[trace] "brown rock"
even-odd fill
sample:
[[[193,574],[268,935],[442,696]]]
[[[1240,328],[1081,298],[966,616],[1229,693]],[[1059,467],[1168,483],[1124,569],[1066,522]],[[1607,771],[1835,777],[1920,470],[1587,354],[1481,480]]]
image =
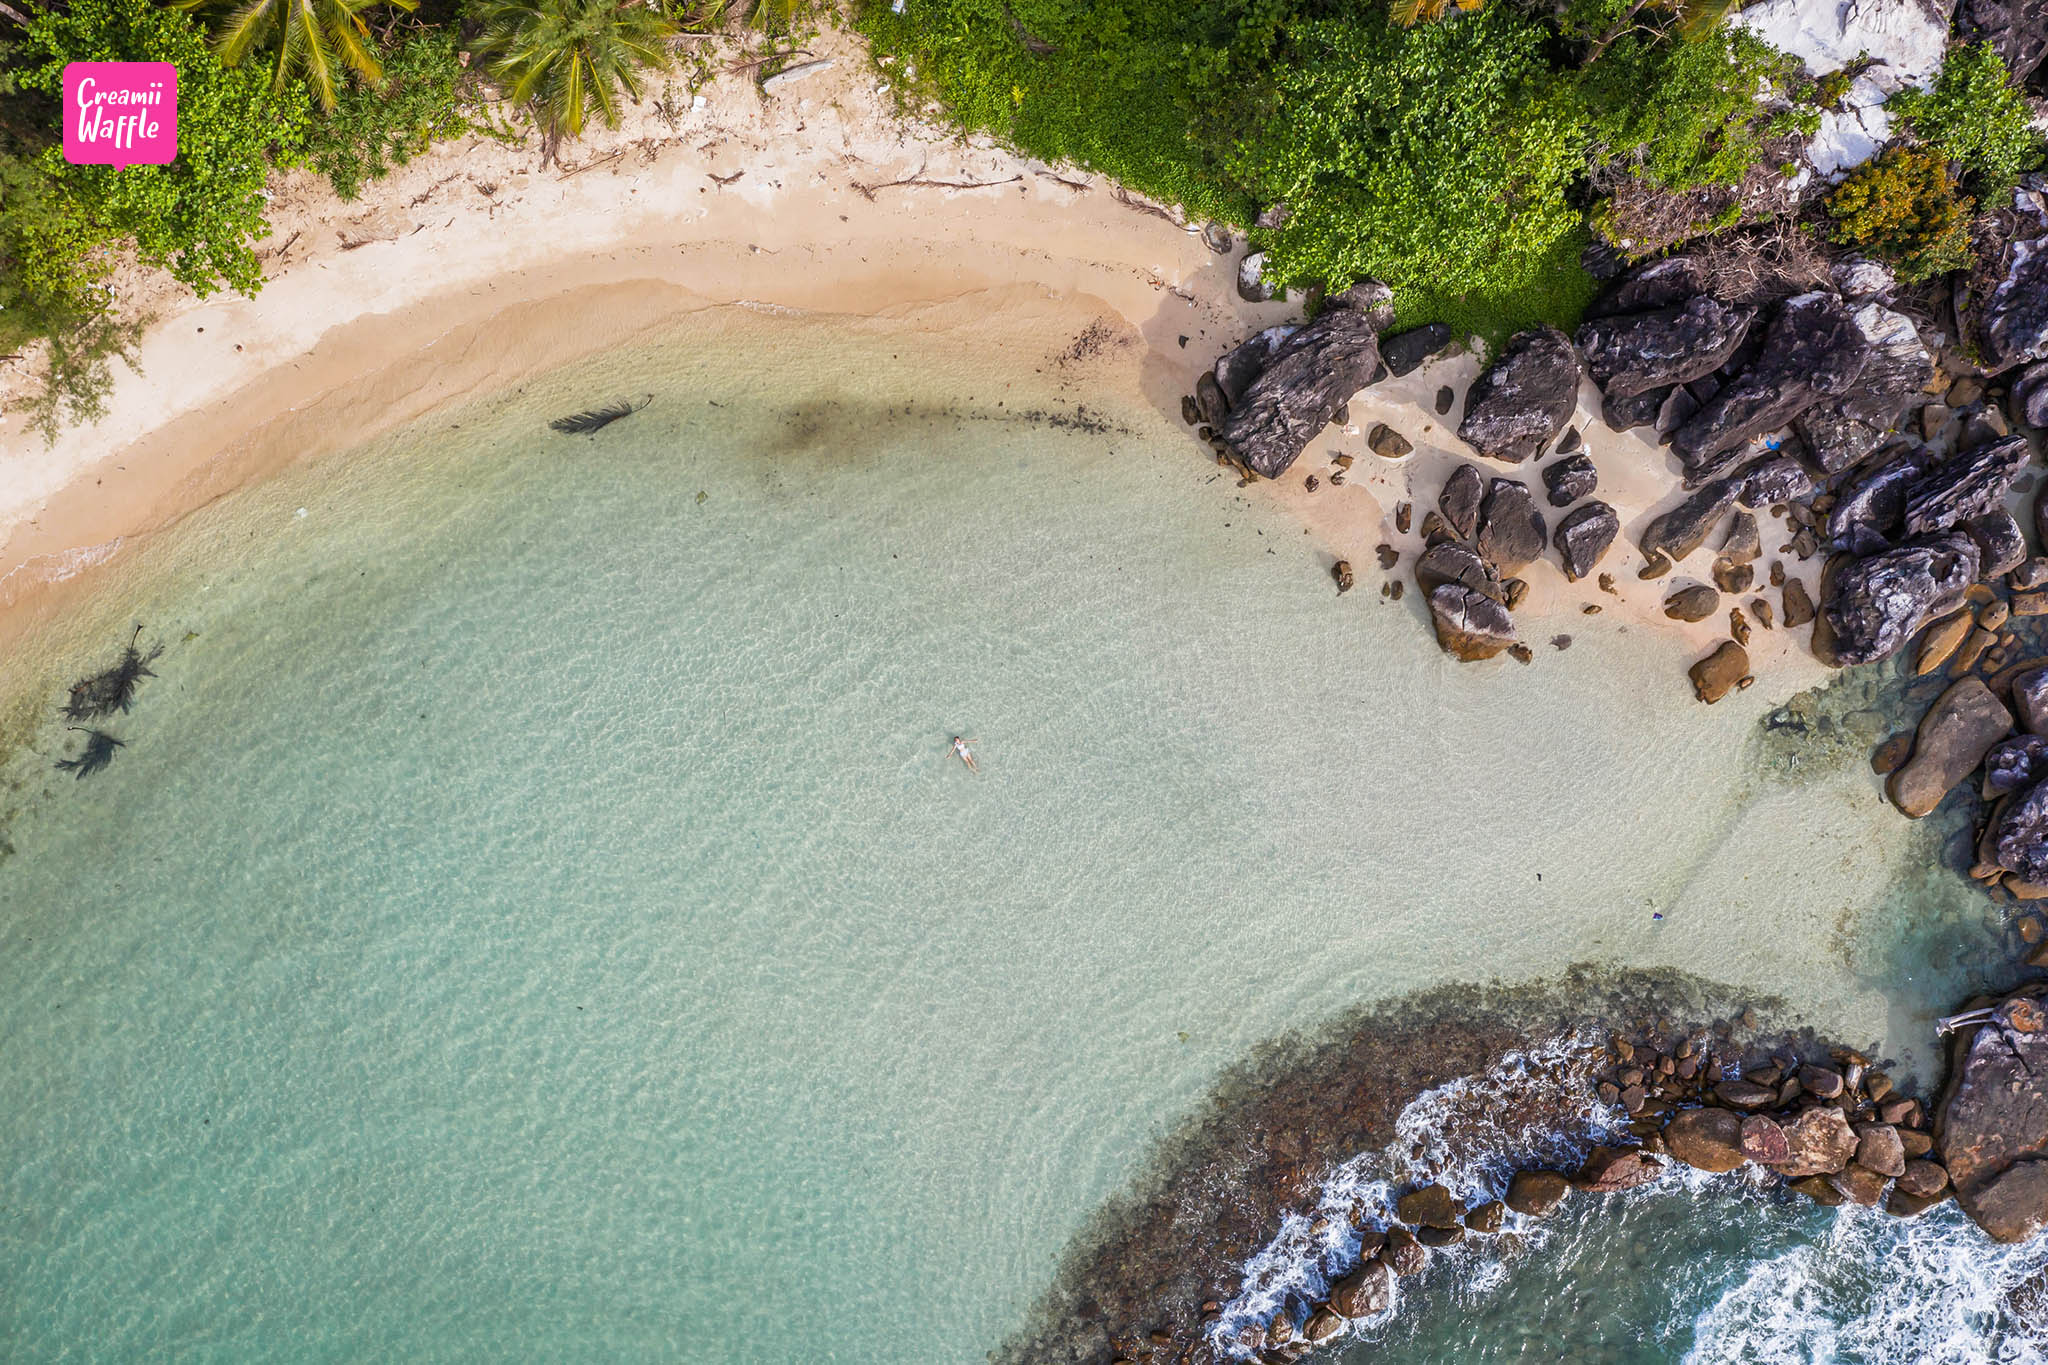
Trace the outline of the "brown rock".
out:
[[[1398,1226],[1388,1230],[1387,1243],[1382,1256],[1394,1274],[1405,1277],[1419,1272],[1424,1268],[1427,1258],[1426,1251],[1411,1232]]]
[[[1663,607],[1665,615],[1672,619],[1691,622],[1701,621],[1714,614],[1718,609],[1719,597],[1714,588],[1696,584],[1678,590],[1667,598]]]
[[[1995,645],[1997,637],[1993,632],[1980,628],[1972,628],[1951,662],[1951,674],[1959,676],[1975,669],[1988,650]]]
[[[1762,1114],[1751,1114],[1742,1118],[1740,1126],[1742,1152],[1745,1157],[1760,1164],[1781,1163],[1789,1159],[1791,1149],[1783,1128],[1774,1120]]]
[[[1710,655],[1694,664],[1689,671],[1697,698],[1708,705],[1717,702],[1734,690],[1746,685],[1751,679],[1748,656],[1742,646],[1732,641],[1723,643]]]
[[[1513,624],[1505,606],[1491,598],[1462,585],[1446,583],[1435,587],[1428,597],[1438,645],[1448,654],[1462,661],[1469,662],[1493,658],[1516,641]]]
[[[1543,1170],[1520,1171],[1511,1179],[1505,1199],[1507,1207],[1523,1215],[1538,1218],[1546,1217],[1560,1205],[1570,1192],[1571,1184],[1563,1174]]]
[[[1889,1124],[1865,1124],[1854,1127],[1859,1139],[1855,1160],[1857,1164],[1888,1177],[1895,1177],[1904,1174],[1906,1160],[1897,1129]]]
[[[2013,730],[2012,715],[1981,680],[1970,676],[1950,686],[1924,716],[1916,732],[1912,758],[1889,776],[1886,789],[1894,805],[1909,818],[1920,818],[1932,812],[1952,788],[1969,776],[1981,763],[1990,747]]]
[[[1665,1144],[1673,1157],[1697,1169],[1719,1173],[1737,1169],[1748,1162],[1743,1147],[1743,1121],[1737,1114],[1725,1109],[1709,1107],[1685,1110],[1674,1117],[1664,1130]]]
[[[1472,1232],[1484,1235],[1497,1234],[1504,1224],[1506,1208],[1502,1201],[1494,1200],[1479,1205],[1467,1212],[1464,1220],[1465,1226]]]
[[[1841,1094],[1845,1088],[1843,1075],[1829,1068],[1814,1066],[1802,1066],[1798,1072],[1798,1079],[1805,1090],[1822,1098],[1833,1098]]]
[[[1351,590],[1355,581],[1353,572],[1349,561],[1340,559],[1333,564],[1332,572],[1340,595]]]
[[[2006,999],[1992,1011],[1989,1021],[1958,1034],[1939,1126],[1939,1154],[1964,1211],[1998,1242],[2024,1241],[2048,1223],[2048,1112],[2048,1012],[2038,998],[2022,995]]]
[[[1816,613],[1813,603],[1800,579],[1788,577],[1782,590],[1782,602],[1785,625],[1789,628],[1795,628],[1811,623],[1815,618]]]
[[[1746,647],[1751,637],[1751,629],[1741,609],[1737,607],[1731,609],[1729,619],[1730,636],[1736,644]]]
[[[1789,1188],[1826,1207],[1837,1207],[1843,1202],[1843,1197],[1826,1176],[1813,1175],[1788,1182]]]
[[[1748,563],[1734,563],[1724,557],[1717,558],[1712,568],[1711,575],[1716,585],[1721,591],[1732,595],[1748,591],[1754,580],[1754,566]]]
[[[1369,430],[1366,443],[1374,453],[1384,459],[1401,460],[1413,452],[1414,447],[1406,438],[1383,423],[1375,423]]]
[[[1889,774],[1898,768],[1910,755],[1913,739],[1912,731],[1902,731],[1890,736],[1872,752],[1871,763],[1872,770],[1881,775]]]
[[[1332,1285],[1329,1297],[1329,1309],[1344,1318],[1353,1320],[1377,1315],[1388,1310],[1391,1299],[1391,1272],[1383,1262],[1368,1260],[1349,1275]]]
[[[1744,1079],[1730,1079],[1715,1086],[1715,1095],[1723,1103],[1738,1109],[1759,1109],[1774,1103],[1777,1091],[1770,1086]]]
[[[1788,1178],[1837,1173],[1849,1164],[1857,1151],[1858,1139],[1840,1110],[1829,1105],[1802,1111],[1784,1130],[1788,1145],[1788,1154],[1784,1161],[1769,1164]]]
[[[1972,630],[1971,614],[1966,610],[1956,612],[1928,626],[1920,635],[1913,654],[1912,670],[1917,676],[1932,673],[1948,661]]]
[[[1948,1176],[1946,1170],[1937,1163],[1921,1160],[1907,1161],[1898,1176],[1898,1188],[1911,1195],[1923,1197],[1942,1194],[1948,1187]]]
[[[1576,1187],[1589,1193],[1611,1193],[1626,1190],[1658,1179],[1663,1173],[1663,1163],[1656,1158],[1632,1149],[1595,1146],[1574,1182]]]
[[[1321,1344],[1330,1340],[1343,1330],[1345,1319],[1325,1307],[1313,1313],[1304,1325],[1303,1336],[1310,1344]]]
[[[1848,1201],[1867,1207],[1875,1207],[1883,1196],[1889,1178],[1859,1165],[1851,1165],[1827,1178]]]
[[[1448,1189],[1440,1184],[1432,1184],[1403,1195],[1397,1202],[1397,1216],[1402,1223],[1412,1226],[1432,1226],[1444,1228],[1458,1227],[1463,1208]]]
[[[1434,1249],[1454,1245],[1464,1240],[1467,1232],[1463,1226],[1446,1227],[1424,1226],[1416,1230],[1416,1238],[1422,1246]]]
[[[1767,599],[1756,597],[1749,603],[1751,612],[1764,629],[1769,630],[1774,628],[1774,610]]]
[[[1946,1200],[1949,1192],[1944,1190],[1932,1195],[1916,1195],[1901,1188],[1895,1183],[1885,1202],[1885,1210],[1890,1215],[1903,1218],[1917,1217]]]

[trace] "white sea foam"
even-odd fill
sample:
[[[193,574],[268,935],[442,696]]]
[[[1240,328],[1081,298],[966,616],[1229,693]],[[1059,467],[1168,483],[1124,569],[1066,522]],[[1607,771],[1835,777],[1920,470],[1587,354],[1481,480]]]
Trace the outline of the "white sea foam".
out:
[[[1361,1242],[1351,1214],[1361,1209],[1367,1226],[1385,1228],[1398,1190],[1436,1181],[1468,1203],[1499,1197],[1513,1171],[1532,1166],[1574,1166],[1592,1145],[1616,1135],[1625,1121],[1621,1112],[1599,1101],[1592,1076],[1600,1054],[1590,1036],[1570,1035],[1506,1054],[1484,1074],[1459,1078],[1420,1094],[1396,1117],[1395,1140],[1386,1148],[1354,1155],[1319,1183],[1313,1207],[1286,1213],[1274,1238],[1242,1266],[1242,1287],[1209,1330],[1212,1341],[1229,1355],[1249,1355],[1238,1341],[1245,1330],[1325,1296],[1330,1282],[1355,1267]],[[1469,1290],[1481,1293],[1502,1281],[1504,1269],[1479,1241],[1470,1240],[1435,1254],[1465,1262],[1462,1278]],[[1360,1332],[1389,1320],[1383,1317],[1353,1327]]]
[[[10,604],[20,592],[35,587],[64,581],[112,558],[124,544],[123,538],[117,538],[91,546],[75,547],[58,553],[32,556],[0,575],[0,605]]]
[[[1698,1317],[1686,1365],[1805,1365],[1825,1361],[1912,1362],[1916,1365],[2034,1365],[2048,1358],[2048,1322],[2005,1311],[2007,1296],[2026,1279],[2048,1267],[2048,1247],[2038,1243],[2010,1248],[1992,1244],[1950,1203],[1918,1220],[1898,1220],[1878,1211],[1849,1205],[1840,1210],[1826,1237],[1756,1263],[1745,1278]]]

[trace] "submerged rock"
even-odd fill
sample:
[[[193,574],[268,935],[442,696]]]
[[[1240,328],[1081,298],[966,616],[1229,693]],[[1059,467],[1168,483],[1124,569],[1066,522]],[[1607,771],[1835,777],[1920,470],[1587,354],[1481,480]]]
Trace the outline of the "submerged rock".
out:
[[[1958,532],[1907,544],[1857,561],[1834,574],[1821,612],[1832,634],[1834,661],[1844,665],[1872,662],[1891,656],[1930,618],[1955,608],[1978,575],[1979,553],[1973,541]]]
[[[1710,375],[1726,363],[1740,346],[1755,316],[1754,309],[1726,304],[1701,293],[1674,307],[1595,319],[1582,324],[1575,336],[1590,376],[1610,397],[1624,398]]]
[[[1500,357],[1479,376],[1467,393],[1465,413],[1456,433],[1467,444],[1489,458],[1518,464],[1544,451],[1566,425],[1575,407],[1581,372],[1578,354],[1564,333],[1547,326],[1518,334],[1510,340]]]
[[[1787,300],[1769,326],[1762,350],[1746,369],[1721,390],[1675,433],[1671,446],[1685,467],[1688,483],[1696,483],[1721,472],[1753,440],[1779,428],[1820,399],[1846,395],[1870,357],[1871,344],[1842,300],[1832,293],[1815,292]]]
[[[1889,776],[1886,789],[1894,805],[1909,818],[1920,818],[1932,812],[1947,794],[1977,769],[1992,746],[2012,731],[2012,716],[1979,678],[1967,677],[1951,685],[1925,714],[1917,728],[1912,757]]]
[[[1988,1021],[1961,1035],[1937,1130],[1940,1157],[1963,1210],[1996,1242],[2023,1242],[2048,1225],[2048,1018],[2038,997],[2019,994],[1995,1007]]]
[[[1251,470],[1269,479],[1285,472],[1306,446],[1371,379],[1379,361],[1372,319],[1355,311],[1334,308],[1284,340],[1219,428],[1223,441]]]

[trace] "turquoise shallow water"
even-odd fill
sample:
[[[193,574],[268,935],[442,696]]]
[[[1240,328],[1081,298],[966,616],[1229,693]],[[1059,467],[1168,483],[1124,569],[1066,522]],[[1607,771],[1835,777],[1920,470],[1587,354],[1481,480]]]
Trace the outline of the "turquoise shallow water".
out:
[[[930,348],[820,322],[741,318],[625,350],[228,499],[139,551],[60,637],[5,664],[5,682],[51,698],[13,762],[0,885],[1,1338],[18,1358],[592,1358],[974,1361],[1016,1329],[1083,1220],[1246,1048],[1363,999],[1592,961],[1683,968],[1797,1003],[1810,1023],[1908,1055],[1992,949],[1982,899],[1922,872],[1938,834],[1890,816],[1855,760],[1792,771],[1755,738],[1765,689],[1703,712],[1659,643],[1575,619],[1576,647],[1533,668],[1458,669],[1437,656],[1416,613],[1360,590],[1339,601],[1300,530],[1239,496],[1142,405],[1101,405],[1107,432],[1023,418],[1060,401],[1038,363],[966,331]],[[62,685],[124,639],[133,619],[166,645],[107,772],[81,783],[54,773]],[[544,419],[613,393],[646,393],[653,406],[593,440],[550,435]],[[978,741],[978,779],[947,753],[958,733]]]

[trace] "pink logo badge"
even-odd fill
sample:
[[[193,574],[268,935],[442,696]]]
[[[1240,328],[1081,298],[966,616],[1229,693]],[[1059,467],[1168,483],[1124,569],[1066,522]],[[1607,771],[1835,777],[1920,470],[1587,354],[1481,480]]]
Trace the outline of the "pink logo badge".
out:
[[[108,164],[118,168],[133,164],[168,164],[176,158],[177,71],[170,62],[72,62],[65,67],[63,87],[63,154],[72,164]]]

